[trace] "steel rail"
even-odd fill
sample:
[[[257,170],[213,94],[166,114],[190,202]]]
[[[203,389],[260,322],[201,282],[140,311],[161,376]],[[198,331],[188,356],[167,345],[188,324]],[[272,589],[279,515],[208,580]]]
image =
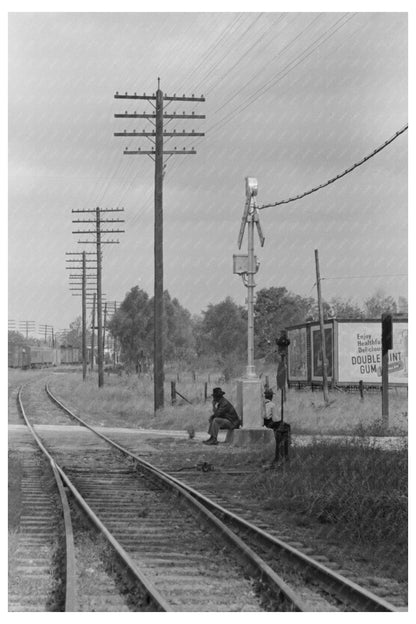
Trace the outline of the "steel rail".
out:
[[[168,479],[182,489],[208,509],[212,511],[235,526],[241,531],[247,532],[271,552],[285,558],[298,568],[303,570],[307,569],[322,585],[326,590],[343,602],[350,601],[356,609],[374,612],[397,612],[401,610],[382,598],[322,564],[281,540],[275,537],[241,517],[226,509],[186,484],[135,455],[106,436],[97,431],[82,419],[76,415],[52,394],[47,384],[45,390],[52,400],[67,413],[108,442],[144,466]]]
[[[119,557],[133,575],[134,579],[139,581],[144,588],[150,600],[154,602],[158,611],[172,611],[171,606],[135,564],[128,554],[121,546],[95,514],[86,502],[62,469],[54,460],[38,436],[30,422],[24,410],[21,395],[24,386],[20,386],[18,397],[19,405],[26,424],[31,432],[41,450],[50,462],[57,482],[63,506],[65,523],[67,555],[65,611],[77,611],[78,601],[76,594],[76,576],[75,553],[71,516],[68,502],[62,482],[69,488],[78,503],[90,519],[104,536],[114,549]]]
[[[347,600],[352,602],[356,610],[376,612],[394,612],[402,610],[350,580],[325,566],[312,558],[234,513],[228,510],[188,485],[181,482],[174,477],[169,475],[172,480],[177,482],[193,496],[204,505],[215,512],[223,519],[229,522],[239,530],[247,533],[271,553],[283,557],[300,571],[307,571],[312,573],[314,578],[320,582],[325,589],[343,602]]]
[[[68,500],[62,482],[58,468],[54,460],[45,447],[30,423],[24,409],[22,401],[22,395],[23,385],[19,388],[17,397],[19,408],[28,428],[40,449],[47,458],[51,466],[60,496],[64,521],[65,533],[66,555],[66,570],[65,593],[65,612],[73,612],[78,610],[78,598],[76,588],[76,573],[74,540],[70,510]]]
[[[51,400],[70,416],[75,419],[99,437],[125,455],[129,456],[133,460],[152,477],[182,498],[193,511],[197,511],[202,519],[209,522],[214,529],[235,551],[240,562],[249,569],[251,574],[263,584],[267,583],[267,587],[271,595],[280,602],[285,601],[289,602],[292,611],[299,611],[304,612],[309,611],[308,604],[303,601],[282,578],[249,547],[214,514],[194,496],[189,493],[186,486],[166,473],[140,458],[103,434],[77,416],[58,399],[52,393],[46,383],[45,389]]]

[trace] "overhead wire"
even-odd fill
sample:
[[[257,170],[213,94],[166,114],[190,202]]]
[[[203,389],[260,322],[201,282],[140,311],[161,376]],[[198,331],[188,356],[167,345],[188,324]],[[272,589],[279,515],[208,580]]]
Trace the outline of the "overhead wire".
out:
[[[344,14],[339,18],[300,53],[291,60],[281,69],[276,73],[272,79],[268,79],[260,89],[264,89],[264,87],[271,88],[270,81],[287,69],[286,73],[276,80],[275,83],[287,76],[297,66],[314,52],[334,34],[351,19],[354,15],[350,16],[340,25],[336,28],[337,24],[345,18],[349,14]],[[234,110],[224,116],[224,117],[208,127],[207,132],[211,133],[222,127],[238,114],[250,106],[259,96],[259,89],[255,94],[250,96],[243,101],[239,109]],[[321,14],[317,14],[312,21],[282,49],[286,50],[316,22],[320,18]],[[225,106],[234,98],[234,94],[226,103],[214,111],[214,115]],[[302,56],[314,45],[316,46],[305,56]],[[199,139],[195,143],[196,146],[202,141]],[[328,33],[330,33],[328,37],[321,41]],[[237,92],[241,92],[242,86]],[[248,81],[245,86],[250,83]]]
[[[211,67],[204,76],[201,77],[195,88],[197,90],[199,89],[200,85],[206,82],[211,74],[228,58],[228,51],[220,57]],[[253,28],[256,23],[260,20],[264,13],[261,13],[256,16],[254,20],[247,25],[245,29],[239,35],[235,41],[229,42],[229,45],[233,50],[238,43],[246,34],[249,31]],[[203,90],[206,92],[206,89]]]
[[[403,277],[403,276],[407,277],[409,273],[397,273],[393,274],[387,274],[365,275],[358,275],[346,276],[324,277],[319,278],[322,280],[330,280],[351,279],[374,278],[384,277],[399,277],[399,276]]]
[[[213,54],[220,44],[233,30],[239,21],[243,18],[244,14],[240,14],[233,17],[231,23],[227,24],[215,41],[213,45],[206,52],[200,62],[191,72],[190,76],[198,70],[199,66]],[[136,181],[139,174],[138,171],[130,181],[118,203],[122,203],[124,198]],[[120,167],[120,162],[117,169],[107,181],[106,187],[103,190],[101,197],[102,197],[101,202],[102,201],[111,183],[116,176]],[[136,212],[130,223],[135,223],[140,217],[143,212],[143,208],[140,212]],[[129,143],[129,147],[130,147],[134,138],[130,138]],[[129,174],[129,170],[126,167],[124,173]],[[171,55],[171,51],[169,51],[168,55]],[[149,192],[145,195],[149,195],[150,191]]]
[[[249,47],[244,53],[240,55],[236,62],[230,67],[227,70],[216,82],[215,84],[210,86],[210,88],[204,90],[207,95],[215,88],[218,88],[218,86],[245,58],[260,42],[264,46],[268,45],[269,41],[265,36],[265,35],[277,26],[286,16],[281,14],[275,22],[271,23]],[[273,31],[273,37],[275,34]]]
[[[266,64],[262,71],[252,73],[248,80],[241,85],[237,91],[235,91],[231,97],[227,98],[226,102],[225,102],[214,111],[214,115],[221,111],[224,107],[228,105],[243,91],[250,85],[253,84],[254,79],[263,73],[268,70],[268,66],[277,58],[281,58],[282,54],[286,52],[289,48],[293,46],[295,42],[307,32],[312,26],[323,14],[317,14],[308,24],[305,28],[304,28],[282,48],[278,52],[276,55],[271,58],[266,67]]]
[[[387,147],[389,145],[408,129],[408,123],[403,128],[398,131],[390,138],[366,156],[343,172],[335,176],[326,182],[315,187],[296,196],[268,204],[264,204],[258,207],[259,210],[271,207],[273,207],[285,204],[299,200],[332,184],[351,172],[355,169],[363,164]]]
[[[258,91],[247,98],[235,109],[227,114],[211,126],[207,131],[211,132],[219,129],[249,107],[262,96],[308,58],[339,30],[349,22],[355,15],[351,15],[335,29],[335,26],[344,18],[340,18],[297,56],[286,64],[284,68],[280,69],[274,77],[257,90]]]
[[[231,33],[233,28],[237,22],[241,20],[244,15],[240,13],[233,19],[231,23],[227,25],[221,32],[210,48],[202,55],[201,59],[197,65],[191,71],[185,78],[185,80],[189,80],[199,69],[203,64],[207,62],[209,58],[215,51],[223,39]]]

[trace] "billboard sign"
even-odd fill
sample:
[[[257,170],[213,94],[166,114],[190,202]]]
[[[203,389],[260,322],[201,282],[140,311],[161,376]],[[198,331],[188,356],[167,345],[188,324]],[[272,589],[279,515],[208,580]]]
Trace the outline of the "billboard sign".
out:
[[[323,374],[323,369],[321,341],[320,327],[311,327],[311,334],[312,380],[322,380]],[[332,326],[324,326],[325,336],[325,348],[327,360],[327,378],[331,379],[333,375],[333,344],[332,346],[333,338]]]
[[[308,381],[307,352],[307,338],[306,327],[289,329],[288,332],[288,338],[291,340],[288,348],[288,376],[290,381]]]
[[[338,381],[342,383],[352,382],[357,383],[361,380],[365,383],[381,383],[381,368],[382,360],[381,337],[381,322],[370,323],[362,322],[356,323],[338,322]],[[393,349],[388,351],[389,383],[408,384],[408,321],[393,321]]]

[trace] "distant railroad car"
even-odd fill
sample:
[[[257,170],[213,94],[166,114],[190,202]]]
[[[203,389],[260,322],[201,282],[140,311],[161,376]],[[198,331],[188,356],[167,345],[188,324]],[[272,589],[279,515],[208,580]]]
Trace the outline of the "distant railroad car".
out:
[[[30,362],[29,366],[32,368],[38,368],[50,366],[54,365],[55,356],[54,353],[55,349],[48,347],[40,347],[32,346],[27,348],[30,349]]]
[[[64,364],[78,364],[80,361],[80,352],[79,348],[69,346],[67,347],[61,347],[60,351],[61,363]]]
[[[9,345],[8,354],[8,366],[14,368],[22,367],[22,345]]]

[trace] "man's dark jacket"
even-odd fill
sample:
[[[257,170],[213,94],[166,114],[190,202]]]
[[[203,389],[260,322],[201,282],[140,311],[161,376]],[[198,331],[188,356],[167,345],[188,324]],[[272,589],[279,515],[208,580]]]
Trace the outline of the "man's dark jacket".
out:
[[[233,406],[228,400],[223,397],[221,397],[216,404],[213,414],[213,418],[224,418],[230,421],[234,428],[238,428],[241,423],[238,414]]]

